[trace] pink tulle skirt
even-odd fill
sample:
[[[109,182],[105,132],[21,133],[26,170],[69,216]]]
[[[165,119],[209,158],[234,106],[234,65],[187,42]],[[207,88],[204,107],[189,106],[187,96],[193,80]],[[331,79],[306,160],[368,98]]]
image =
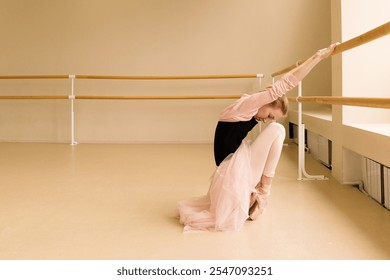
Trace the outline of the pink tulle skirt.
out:
[[[250,165],[250,154],[249,143],[244,140],[235,153],[228,156],[219,166],[214,173],[208,193],[204,196],[192,199],[181,201],[177,204],[180,216],[180,221],[184,226],[184,231],[239,231],[247,219],[251,193],[255,190],[256,184],[253,179],[252,169]]]

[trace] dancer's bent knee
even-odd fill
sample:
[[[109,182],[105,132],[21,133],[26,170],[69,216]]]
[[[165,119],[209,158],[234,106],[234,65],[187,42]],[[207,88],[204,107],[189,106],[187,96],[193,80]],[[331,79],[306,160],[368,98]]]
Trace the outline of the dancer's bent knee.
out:
[[[286,134],[285,129],[285,128],[282,124],[275,122],[273,122],[269,124],[266,129],[269,129],[275,132],[278,136],[283,138],[284,139]]]

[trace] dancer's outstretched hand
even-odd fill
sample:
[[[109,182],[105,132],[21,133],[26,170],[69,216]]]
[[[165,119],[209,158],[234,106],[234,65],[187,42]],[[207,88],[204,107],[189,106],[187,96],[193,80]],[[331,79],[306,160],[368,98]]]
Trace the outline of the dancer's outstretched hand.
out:
[[[330,56],[333,52],[337,45],[341,44],[337,42],[337,43],[332,44],[327,48],[321,49],[317,51],[316,56],[322,59],[324,59]]]

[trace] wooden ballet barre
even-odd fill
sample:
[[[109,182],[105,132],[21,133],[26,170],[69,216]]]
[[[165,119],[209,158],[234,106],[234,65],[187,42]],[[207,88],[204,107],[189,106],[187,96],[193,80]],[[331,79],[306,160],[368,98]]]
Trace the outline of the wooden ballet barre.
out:
[[[199,96],[190,95],[188,96],[74,96],[73,99],[88,100],[189,100],[194,99],[192,100],[199,99],[237,99],[241,97],[240,95],[223,95],[217,96],[213,95]],[[72,99],[72,96],[0,96],[0,100],[22,100],[37,99],[35,100],[42,99]]]
[[[354,97],[341,97],[309,96],[302,96],[300,97],[289,97],[288,100],[292,102],[308,102],[324,104],[337,105],[344,105],[353,106],[366,107],[381,108],[385,108],[390,109],[390,98],[376,98]]]
[[[69,96],[0,96],[0,100],[21,100],[38,99],[69,99]]]
[[[201,96],[188,95],[190,96],[75,96],[75,99],[90,100],[176,100],[207,99],[236,99],[240,98],[240,95],[225,95],[217,96],[213,95]]]
[[[0,79],[68,79],[73,77],[79,79],[112,79],[135,80],[172,80],[179,79],[177,80],[188,79],[234,79],[257,78],[264,78],[264,74],[234,74],[230,75],[200,75],[178,76],[120,76],[98,75],[38,75],[6,75],[0,76]]]
[[[386,22],[388,23],[382,25],[367,32],[340,44],[336,47],[331,55],[332,56],[343,52],[359,46],[377,39],[390,34],[390,22]],[[286,73],[293,69],[308,59],[304,59],[306,60],[301,60],[296,63],[276,72],[272,73],[272,77],[278,76],[282,74]]]
[[[0,76],[0,79],[69,79],[69,75],[7,75],[5,76]]]
[[[115,76],[93,75],[76,75],[76,79],[112,79],[133,80],[173,80],[178,79],[176,80],[191,79],[233,79],[256,78],[262,78],[265,76],[262,74],[237,74],[233,75],[201,75],[179,76]]]

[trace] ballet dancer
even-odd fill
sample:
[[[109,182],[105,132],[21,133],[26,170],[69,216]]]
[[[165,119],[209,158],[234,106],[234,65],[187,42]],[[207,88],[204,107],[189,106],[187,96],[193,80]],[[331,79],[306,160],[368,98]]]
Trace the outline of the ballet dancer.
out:
[[[271,191],[271,185],[280,156],[285,138],[285,130],[283,126],[275,121],[285,116],[288,110],[288,102],[285,94],[294,88],[321,61],[331,55],[338,43],[318,51],[303,63],[287,73],[270,87],[260,92],[249,95],[245,94],[239,99],[222,111],[216,128],[214,140],[214,156],[217,167],[213,175],[208,193],[204,196],[178,202],[180,221],[184,226],[184,231],[239,231],[248,218],[254,220],[262,213],[267,204]],[[244,139],[248,132],[259,122],[270,122],[266,128],[259,134],[253,142]]]

